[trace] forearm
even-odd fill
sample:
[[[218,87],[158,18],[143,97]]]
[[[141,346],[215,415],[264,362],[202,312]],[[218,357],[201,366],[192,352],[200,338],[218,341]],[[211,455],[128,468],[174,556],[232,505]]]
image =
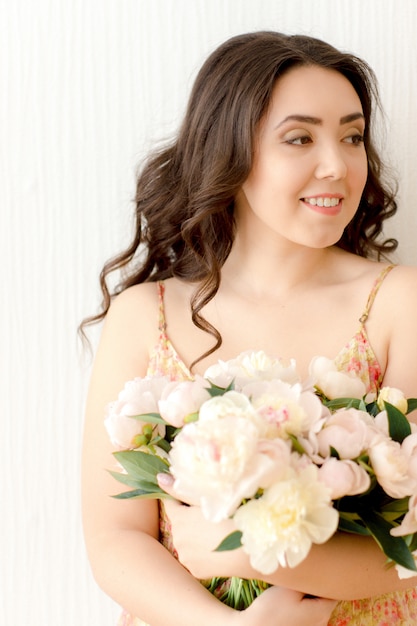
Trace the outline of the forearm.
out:
[[[155,626],[164,626],[168,623],[172,626],[195,626],[197,617],[200,626],[216,624],[220,626],[234,624],[233,618],[236,612],[220,602],[213,596],[160,544],[153,538],[142,533],[124,530],[97,537],[89,548],[90,558],[95,578],[100,587],[121,606],[130,613]]]
[[[180,560],[191,572],[197,578],[203,579],[215,576],[250,578],[261,578],[272,584],[285,587],[316,596],[345,600],[351,600],[378,595],[392,591],[410,588],[417,584],[417,577],[401,581],[394,567],[387,568],[385,556],[372,538],[344,533],[336,533],[331,540],[322,545],[313,545],[306,559],[294,569],[280,567],[270,576],[262,575],[250,566],[249,559],[242,549],[217,553],[215,549],[227,535],[235,530],[233,521],[229,520],[216,524],[208,522],[202,515],[199,507],[185,507],[169,502],[167,508],[173,530],[174,542]]]
[[[369,538],[338,533],[330,541],[321,546],[313,545],[308,557],[296,568],[278,568],[272,575],[261,575],[250,566],[249,559],[242,549],[232,552],[223,553],[221,564],[217,563],[218,575],[227,576],[238,576],[244,578],[260,578],[271,584],[282,586],[318,596],[341,600],[353,600],[403,589],[407,589],[417,585],[417,577],[401,581],[394,567],[387,568],[386,559],[374,541]],[[211,567],[216,567],[213,560]]]

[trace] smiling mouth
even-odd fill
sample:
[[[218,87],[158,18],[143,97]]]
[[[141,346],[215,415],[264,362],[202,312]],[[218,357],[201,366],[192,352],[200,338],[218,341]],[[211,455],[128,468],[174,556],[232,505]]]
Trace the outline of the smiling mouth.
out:
[[[301,198],[304,202],[312,206],[327,207],[333,207],[338,206],[341,201],[341,198],[331,197],[315,197],[311,198]]]

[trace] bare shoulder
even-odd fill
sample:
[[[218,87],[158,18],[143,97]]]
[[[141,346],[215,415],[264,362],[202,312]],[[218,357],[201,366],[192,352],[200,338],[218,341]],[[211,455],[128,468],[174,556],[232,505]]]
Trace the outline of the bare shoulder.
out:
[[[417,309],[417,268],[408,266],[396,266],[387,277],[377,299],[383,305],[379,307],[381,324],[386,324],[389,334],[389,339],[387,359],[387,365],[384,377],[384,385],[401,388],[407,397],[417,397],[417,335],[416,315]],[[409,418],[417,422],[417,416],[413,415]]]
[[[386,316],[387,322],[391,324],[392,336],[401,340],[403,348],[413,352],[413,358],[417,351],[417,327],[416,323],[417,303],[417,268],[409,266],[399,266],[394,267],[386,278],[382,289],[378,298],[381,302],[382,308]]]
[[[381,296],[389,299],[393,310],[398,310],[406,305],[410,306],[417,305],[417,267],[401,265],[396,265],[387,276],[384,282],[384,288],[381,292]]]
[[[414,292],[417,282],[417,267],[412,266],[400,265],[395,265],[391,273],[392,281],[393,285],[396,284],[403,287],[408,285],[414,288]]]
[[[104,324],[97,357],[104,353],[107,360],[112,360],[115,366],[118,358],[127,364],[131,363],[130,368],[135,375],[144,375],[147,365],[150,351],[157,342],[158,334],[158,291],[155,283],[146,283],[130,287],[115,297],[106,316]]]
[[[158,309],[158,292],[156,283],[150,282],[132,286],[123,291],[113,299],[108,314],[107,318],[121,322],[133,319],[141,323],[141,325],[154,322]]]

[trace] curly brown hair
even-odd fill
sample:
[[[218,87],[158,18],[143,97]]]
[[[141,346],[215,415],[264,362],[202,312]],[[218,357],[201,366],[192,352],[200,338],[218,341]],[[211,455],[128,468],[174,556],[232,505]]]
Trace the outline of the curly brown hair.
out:
[[[135,200],[135,227],[132,242],[125,250],[104,265],[100,278],[103,300],[100,313],[85,320],[80,327],[102,320],[108,311],[113,296],[133,285],[148,281],[159,281],[173,276],[197,284],[190,304],[193,324],[213,335],[216,344],[202,358],[216,350],[222,342],[220,333],[201,316],[201,309],[216,295],[220,282],[220,270],[230,251],[234,238],[234,197],[251,170],[257,129],[268,108],[277,79],[292,68],[299,66],[317,66],[338,71],[349,80],[360,98],[366,123],[364,139],[368,163],[368,176],[358,209],[337,245],[341,248],[364,257],[384,257],[398,246],[395,239],[380,240],[383,222],[396,212],[395,186],[382,179],[384,168],[371,136],[374,106],[380,107],[376,77],[371,68],[360,58],[341,51],[318,39],[302,35],[289,35],[268,31],[262,31],[235,36],[218,47],[208,58],[197,75],[182,125],[174,141],[151,154],[138,175]],[[108,286],[108,276],[118,270],[122,278],[112,293]]]

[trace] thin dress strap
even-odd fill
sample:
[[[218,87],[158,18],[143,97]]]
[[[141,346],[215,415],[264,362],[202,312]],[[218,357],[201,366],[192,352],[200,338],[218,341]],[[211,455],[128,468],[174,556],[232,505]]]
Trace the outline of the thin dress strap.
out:
[[[165,286],[162,281],[158,281],[157,284],[158,293],[159,315],[159,319],[158,326],[162,336],[166,334],[166,321],[165,317],[164,298]]]
[[[368,299],[365,309],[359,320],[362,325],[367,321],[370,311],[378,291],[385,278],[388,274],[396,265],[392,264],[384,268],[376,279],[374,283],[370,293]]]
[[[159,305],[158,318],[159,338],[157,343],[151,351],[147,371],[147,375],[152,376],[166,376],[172,380],[189,380],[193,378],[191,373],[176,351],[167,334],[167,325],[165,315],[164,297],[165,291],[165,285],[163,281],[156,281],[158,296],[158,303]]]

